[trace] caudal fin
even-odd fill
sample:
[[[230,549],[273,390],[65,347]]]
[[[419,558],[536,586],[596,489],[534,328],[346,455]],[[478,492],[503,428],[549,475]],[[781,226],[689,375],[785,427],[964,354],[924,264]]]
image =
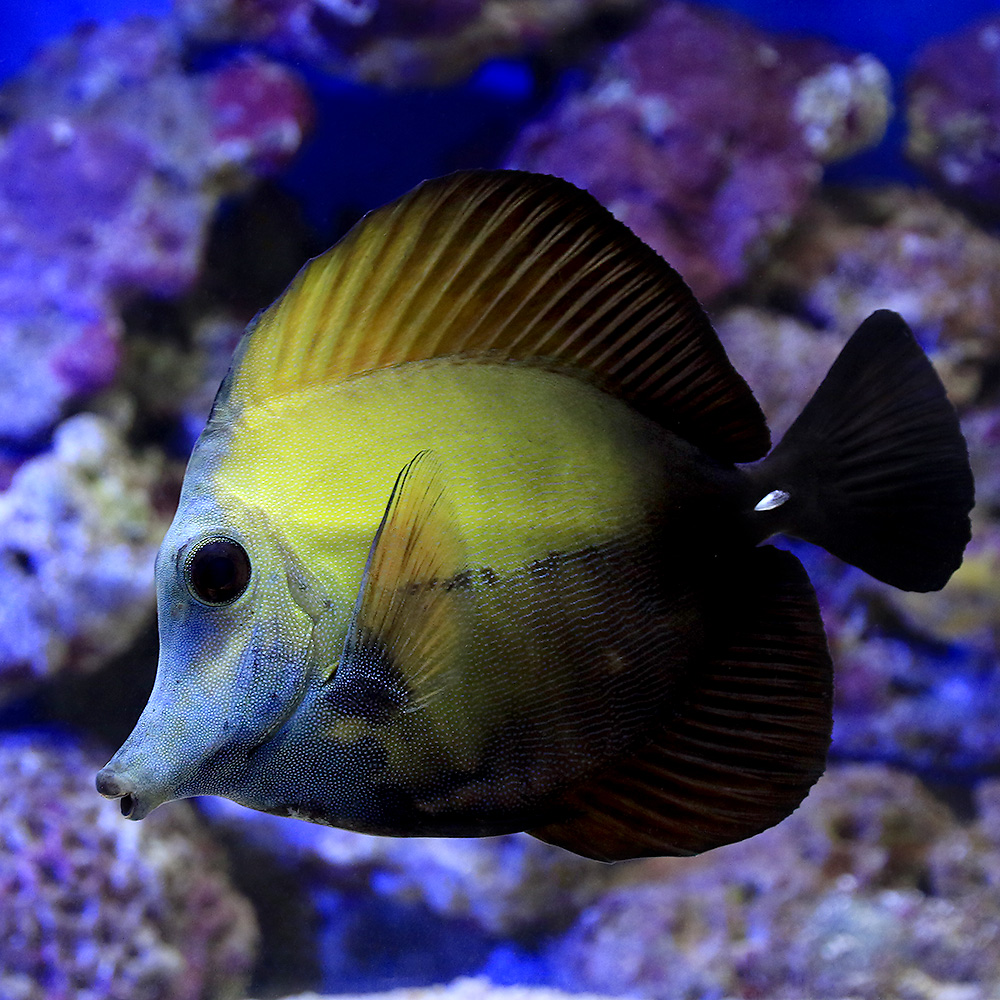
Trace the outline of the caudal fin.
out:
[[[820,387],[777,447],[750,472],[763,497],[754,516],[760,520],[766,535],[781,530],[819,545],[881,580],[906,591],[940,590],[960,563],[970,535],[969,512],[974,504],[974,486],[967,450],[956,414],[933,367],[899,314],[880,309],[863,322],[839,355]]]

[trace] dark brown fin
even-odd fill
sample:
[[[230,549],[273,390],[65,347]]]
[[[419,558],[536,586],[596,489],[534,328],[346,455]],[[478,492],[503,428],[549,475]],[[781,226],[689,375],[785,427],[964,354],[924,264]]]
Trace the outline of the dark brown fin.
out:
[[[749,837],[779,822],[796,808],[824,769],[832,725],[832,667],[814,591],[796,557],[767,546],[753,551],[719,611],[719,647],[708,655],[679,712],[657,730],[641,752],[605,770],[572,791],[562,803],[571,818],[527,831],[540,839],[594,859],[608,861],[646,856],[691,855]]]
[[[446,578],[465,562],[444,497],[444,487],[432,452],[424,451],[416,455],[399,473],[371,546],[335,683],[342,685],[364,681],[364,688],[374,695],[381,683],[388,699],[409,710],[427,705],[456,662],[455,647],[460,635],[462,615],[454,603]]]
[[[762,496],[773,490],[787,491],[789,498],[782,506],[757,514],[765,528],[763,536],[782,530],[814,543],[885,582],[908,591],[940,590],[960,564],[970,533],[969,513],[974,503],[974,486],[967,450],[955,412],[934,369],[900,315],[883,309],[870,316],[853,335],[811,400],[770,456],[751,472]]]
[[[341,381],[359,373],[416,360],[457,355],[495,361],[530,360],[582,373],[722,461],[754,461],[768,452],[769,436],[765,420],[747,385],[733,369],[702,308],[676,272],[587,193],[556,177],[512,171],[462,172],[426,182],[394,202],[369,214],[335,247],[306,265],[282,296],[255,321],[242,343],[219,403],[254,403],[313,385]]]

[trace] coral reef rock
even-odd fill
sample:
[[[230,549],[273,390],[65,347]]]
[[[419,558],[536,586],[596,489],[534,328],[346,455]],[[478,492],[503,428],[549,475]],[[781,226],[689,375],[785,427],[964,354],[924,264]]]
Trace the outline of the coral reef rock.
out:
[[[991,519],[975,517],[972,538],[962,566],[942,591],[924,594],[899,592],[805,543],[786,543],[805,564],[818,596],[835,665],[836,675],[832,758],[891,763],[942,780],[964,784],[974,777],[996,773],[1000,760],[1000,731],[995,723],[1000,710],[1000,588],[997,583],[1000,560],[1000,526]]]
[[[90,287],[80,279],[79,269],[62,259],[41,257],[24,248],[7,244],[0,229],[0,351],[5,359],[0,369],[0,441],[32,445],[57,422],[66,404],[100,389],[112,380],[118,365],[121,322],[102,289]],[[2,228],[3,204],[0,192],[0,224]],[[4,154],[0,146],[0,173]]]
[[[837,334],[818,330],[799,319],[770,310],[738,305],[712,317],[715,328],[735,368],[749,384],[766,416],[773,440],[777,441],[789,427],[825,376],[846,340]]]
[[[1000,760],[1000,739],[995,722],[1000,708],[1000,674],[996,669],[996,651],[978,649],[971,643],[936,640],[920,630],[932,624],[945,630],[948,610],[967,594],[967,587],[908,605],[914,630],[908,633],[878,627],[879,604],[869,596],[867,606],[859,602],[851,617],[837,619],[830,629],[832,650],[837,670],[833,756],[856,760],[886,761],[927,774],[939,780],[967,781],[971,775],[995,773]],[[919,619],[915,613],[922,606],[932,610]],[[995,602],[989,614],[994,623],[998,616]]]
[[[0,377],[0,439],[34,442],[56,422],[65,404],[108,384],[116,372],[121,324],[115,303],[142,291],[165,297],[188,289],[198,275],[208,225],[220,196],[246,187],[254,176],[287,161],[297,149],[310,122],[312,103],[293,72],[255,57],[199,73],[187,73],[175,34],[161,22],[138,18],[117,26],[88,25],[44,48],[24,74],[0,89],[0,114],[12,124],[0,139],[0,350],[13,361]]]
[[[244,997],[256,948],[256,924],[248,903],[231,888],[217,849],[210,843],[187,804],[176,803],[137,825],[124,821],[113,803],[101,800],[93,789],[93,774],[104,758],[39,734],[5,734],[0,739],[0,765],[5,777],[0,792],[0,894],[0,995],[7,1000],[48,1000],[71,997],[128,1000],[221,1000]]]
[[[222,311],[199,315],[179,324],[166,335],[156,322],[146,322],[141,318],[130,324],[117,386],[134,402],[142,419],[149,421],[157,428],[179,428],[182,439],[178,444],[185,451],[191,448],[205,425],[218,389],[231,364],[233,353],[244,331],[245,323]]]
[[[314,993],[301,994],[284,1000],[609,1000],[590,994],[567,994],[554,989],[519,986],[499,986],[491,984],[488,979],[463,977],[447,985],[398,989],[382,993],[366,994],[354,996],[343,994],[324,996]]]
[[[0,497],[0,625],[0,701],[22,692],[31,684],[64,671],[84,672],[95,668],[129,645],[154,612],[153,567],[156,551],[171,515],[156,504],[163,463],[155,457],[132,458],[112,422],[92,414],[80,414],[65,421],[56,431],[52,450],[21,465]]]
[[[597,79],[586,90],[568,95],[548,116],[524,129],[509,157],[509,165],[559,175],[588,190],[679,270],[699,296],[708,299],[744,281],[777,237],[785,232],[821,178],[823,165],[879,141],[891,112],[889,74],[874,56],[849,52],[822,41],[795,39],[764,33],[736,16],[671,1],[660,6],[643,27],[611,49]]]
[[[995,212],[1000,211],[1000,15],[993,14],[952,35],[934,40],[917,55],[906,83],[908,124],[907,151],[910,158],[936,182],[972,203]]]
[[[529,53],[547,54],[569,34],[586,34],[591,23],[622,21],[649,6],[649,0],[174,0],[182,30],[201,42],[260,42],[277,52],[356,80],[392,86],[438,85],[460,79],[489,58]]]
[[[490,935],[522,935],[562,926],[622,873],[620,869],[584,859],[524,835],[477,839],[381,838],[257,813],[221,799],[208,798],[200,803],[213,828],[282,860],[282,864],[307,870],[316,888],[353,889],[368,885],[378,894],[404,903],[421,905],[440,916],[470,920]]]
[[[850,333],[876,308],[891,308],[903,315],[938,364],[954,401],[960,405],[976,398],[980,388],[979,364],[1000,352],[1000,285],[995,281],[1000,265],[1000,242],[928,192],[891,186],[864,190],[836,189],[811,202],[788,239],[779,247],[753,289],[755,296],[782,302],[820,325]]]
[[[995,788],[982,796],[980,824],[968,829],[911,776],[883,768],[857,766],[831,769],[790,819],[753,839],[692,859],[646,861],[647,882],[614,890],[583,913],[576,926],[551,949],[556,978],[562,987],[667,1000],[679,997],[773,998],[777,1000],[849,997],[866,1000],[892,996],[918,1000],[987,1000],[1000,994],[1000,886],[996,879],[996,832],[985,833],[996,806]]]

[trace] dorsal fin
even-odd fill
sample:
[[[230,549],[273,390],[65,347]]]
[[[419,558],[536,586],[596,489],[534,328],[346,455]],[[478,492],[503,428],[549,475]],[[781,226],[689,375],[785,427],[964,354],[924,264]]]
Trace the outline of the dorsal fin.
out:
[[[735,372],[699,303],[677,273],[589,194],[556,177],[513,171],[472,171],[428,181],[396,201],[367,215],[336,246],[307,264],[284,293],[248,330],[223,395],[236,404],[253,404],[309,386],[338,382],[363,372],[423,359],[455,355],[495,361],[529,360],[579,372],[721,460],[747,462],[761,458],[770,446],[765,420],[745,381]]]

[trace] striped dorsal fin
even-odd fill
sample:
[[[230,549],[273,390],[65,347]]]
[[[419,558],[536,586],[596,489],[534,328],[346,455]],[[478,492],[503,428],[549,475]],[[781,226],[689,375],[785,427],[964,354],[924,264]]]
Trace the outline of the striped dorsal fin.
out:
[[[365,216],[333,249],[307,263],[280,298],[249,327],[219,401],[248,406],[304,388],[338,382],[367,371],[435,357],[458,356],[498,362],[529,361],[580,373],[722,461],[754,461],[768,452],[769,436],[764,418],[745,381],[735,372],[699,303],[675,271],[587,193],[556,177],[513,171],[460,172],[422,184],[398,200]]]

